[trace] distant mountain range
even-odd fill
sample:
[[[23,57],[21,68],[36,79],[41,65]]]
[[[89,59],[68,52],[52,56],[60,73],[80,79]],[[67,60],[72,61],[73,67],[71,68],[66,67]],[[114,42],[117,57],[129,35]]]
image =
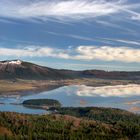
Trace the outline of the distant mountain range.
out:
[[[140,71],[135,72],[135,71],[130,72],[120,71],[111,71],[111,72],[100,70],[91,70],[77,71],[60,69],[56,69],[40,66],[32,63],[26,62],[19,60],[13,60],[9,61],[9,60],[7,61],[0,61],[0,79],[19,79],[38,80],[57,80],[66,79],[85,78],[96,78],[107,79],[111,79],[132,80],[140,80]]]

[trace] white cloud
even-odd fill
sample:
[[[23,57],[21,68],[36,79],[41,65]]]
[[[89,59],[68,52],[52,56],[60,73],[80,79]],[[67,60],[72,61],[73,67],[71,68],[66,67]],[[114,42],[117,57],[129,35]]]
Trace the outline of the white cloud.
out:
[[[136,49],[127,47],[116,47],[104,46],[100,47],[94,46],[79,46],[76,51],[78,51],[76,52],[80,54],[76,56],[75,55],[75,59],[92,60],[96,60],[94,59],[105,61],[114,61],[131,62],[140,62],[140,49]]]
[[[61,0],[47,1],[42,0],[38,1],[33,1],[21,0],[20,2],[16,0],[1,0],[0,3],[0,15],[1,17],[20,18],[27,19],[36,18],[44,20],[48,19],[49,17],[58,19],[59,20],[72,20],[72,19],[76,20],[88,18],[93,18],[101,16],[106,16],[118,13],[125,12],[130,13],[128,14],[136,15],[136,13],[132,12],[130,9],[135,6],[131,5],[127,5],[126,0],[106,1],[108,0],[69,0],[65,1]]]
[[[76,94],[78,96],[84,96],[95,97],[99,96],[104,97],[128,97],[140,95],[140,85],[132,84],[128,85],[123,85],[111,86],[95,87],[91,87],[83,85],[81,86],[77,86],[79,87]]]
[[[54,57],[67,59],[69,57],[68,54],[66,54],[64,50],[54,49],[47,47],[42,47],[30,46],[26,46],[28,47],[20,48],[13,48],[15,49],[9,48],[0,48],[0,56],[9,56],[24,57]]]
[[[131,62],[140,62],[140,49],[136,49],[127,47],[119,47],[103,46],[99,47],[95,46],[80,46],[76,47],[76,49],[73,48],[65,50],[66,49],[61,49],[53,48],[45,46],[26,46],[28,47],[16,48],[0,48],[0,56],[8,56],[27,57],[51,57],[67,59],[80,60],[86,60],[91,61],[95,60],[108,61],[112,61]]]

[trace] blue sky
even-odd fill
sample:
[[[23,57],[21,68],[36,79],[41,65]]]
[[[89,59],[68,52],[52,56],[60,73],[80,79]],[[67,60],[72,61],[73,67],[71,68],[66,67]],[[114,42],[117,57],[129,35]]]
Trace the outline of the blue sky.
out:
[[[76,69],[74,70],[88,69],[121,70],[125,70],[129,71],[136,70],[140,70],[140,2],[137,0],[76,0],[51,0],[53,1],[45,0],[1,0],[0,3],[0,60],[11,59],[19,59],[32,62],[50,67],[62,69]]]

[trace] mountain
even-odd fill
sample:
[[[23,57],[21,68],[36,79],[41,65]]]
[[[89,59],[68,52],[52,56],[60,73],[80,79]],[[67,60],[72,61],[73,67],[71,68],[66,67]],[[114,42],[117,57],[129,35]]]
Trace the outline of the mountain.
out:
[[[23,79],[32,79],[36,80],[39,79],[43,80],[50,79],[56,80],[61,79],[67,79],[77,77],[79,73],[77,72],[66,70],[59,70],[50,68],[37,65],[32,63],[26,62],[19,60],[14,60],[10,61],[0,61],[0,79],[18,79],[16,78]]]
[[[110,72],[99,70],[90,70],[80,71],[66,70],[60,69],[62,70],[50,68],[37,65],[32,63],[26,62],[19,60],[8,60],[6,61],[0,61],[0,79],[17,79],[17,78],[21,79],[40,80],[58,80],[65,79],[84,78],[93,78],[112,79],[127,79],[140,80],[140,71],[136,72],[124,72],[114,71]]]

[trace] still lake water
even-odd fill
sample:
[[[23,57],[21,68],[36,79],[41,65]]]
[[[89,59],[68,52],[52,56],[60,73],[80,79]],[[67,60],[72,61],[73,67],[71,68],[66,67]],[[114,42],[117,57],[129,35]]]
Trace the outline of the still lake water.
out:
[[[23,102],[24,100],[33,99],[55,99],[59,101],[62,105],[62,106],[83,107],[90,106],[107,107],[118,108],[128,110],[136,113],[140,113],[140,85],[130,84],[132,85],[123,85],[113,86],[95,87],[91,87],[82,85],[78,85],[66,86],[62,87],[49,91],[33,94],[22,96],[16,95],[18,96],[0,96],[0,111],[6,111],[23,113],[32,114],[40,114],[47,113],[47,111],[40,109],[35,109],[27,108],[21,105],[16,105],[14,104],[19,104]]]

